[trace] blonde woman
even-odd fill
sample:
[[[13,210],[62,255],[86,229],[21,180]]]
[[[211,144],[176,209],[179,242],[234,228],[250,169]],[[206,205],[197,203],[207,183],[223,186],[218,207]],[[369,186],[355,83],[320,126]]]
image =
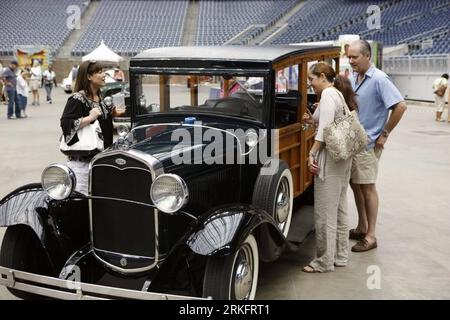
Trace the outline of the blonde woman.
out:
[[[32,68],[31,69],[30,86],[32,93],[33,100],[32,103],[33,106],[37,105],[38,106],[40,105],[39,100],[39,92],[38,90],[40,86],[42,79],[42,70],[40,65],[38,61],[35,61]]]

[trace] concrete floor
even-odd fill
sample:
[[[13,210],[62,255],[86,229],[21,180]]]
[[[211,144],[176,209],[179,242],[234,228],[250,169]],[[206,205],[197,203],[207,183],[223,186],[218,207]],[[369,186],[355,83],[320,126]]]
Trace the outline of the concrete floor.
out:
[[[378,188],[380,199],[380,206],[377,233],[379,248],[365,253],[351,253],[349,265],[327,274],[308,274],[301,272],[301,268],[309,262],[314,254],[314,237],[309,238],[299,252],[286,254],[277,262],[261,265],[257,298],[264,299],[450,299],[450,124],[434,122],[434,108],[409,104],[409,108],[402,121],[390,137],[380,163]],[[6,120],[6,105],[0,105],[0,198],[17,187],[30,182],[38,182],[43,168],[51,162],[64,162],[65,158],[58,150],[59,118],[68,96],[60,88],[56,88],[53,105],[42,102],[40,107],[28,106],[28,119],[10,121]],[[356,225],[357,215],[352,195],[349,189],[349,211],[352,228]],[[0,287],[0,299],[14,299],[4,287]],[[379,289],[372,287],[378,283],[373,278],[379,274]],[[0,227],[0,240],[3,236],[4,230]],[[41,101],[45,100],[43,90],[41,90]]]

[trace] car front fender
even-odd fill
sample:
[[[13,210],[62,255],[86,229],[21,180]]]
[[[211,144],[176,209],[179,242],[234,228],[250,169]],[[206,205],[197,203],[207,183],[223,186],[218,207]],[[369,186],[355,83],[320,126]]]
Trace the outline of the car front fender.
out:
[[[192,251],[200,255],[209,256],[215,254],[226,254],[235,250],[250,233],[254,233],[258,241],[264,240],[273,242],[278,251],[281,252],[286,243],[285,238],[277,227],[269,214],[261,209],[246,205],[233,205],[214,210],[209,214],[205,220],[199,222],[200,227],[188,237],[187,244]],[[279,253],[265,252],[265,248],[262,246],[261,251],[262,260],[269,261],[276,259],[279,255]]]
[[[25,224],[32,228],[41,241],[43,241],[44,235],[44,225],[41,213],[48,210],[49,202],[49,197],[39,184],[28,184],[15,190],[0,200],[0,227],[6,227],[18,224]]]
[[[0,200],[0,227],[7,227],[21,224],[29,226],[36,234],[40,240],[55,270],[59,268],[75,250],[89,241],[89,229],[88,202],[86,198],[78,193],[74,193],[69,199],[57,201],[50,198],[39,183],[34,183],[23,186],[15,190]]]

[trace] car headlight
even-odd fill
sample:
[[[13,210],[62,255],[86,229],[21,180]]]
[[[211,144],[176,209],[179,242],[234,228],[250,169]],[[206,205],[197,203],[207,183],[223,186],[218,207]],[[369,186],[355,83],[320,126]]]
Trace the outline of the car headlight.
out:
[[[108,107],[111,107],[113,105],[113,101],[112,97],[108,96],[103,99],[104,104]]]
[[[183,179],[177,175],[173,174],[162,174],[156,178],[152,184],[150,191],[150,195],[153,202],[156,207],[161,211],[168,213],[173,213],[181,209],[188,201],[188,197],[189,195],[187,186]]]
[[[246,131],[245,141],[246,145],[251,148],[255,147],[257,145],[258,141],[258,135],[255,131],[255,130],[252,129],[247,132]]]
[[[58,200],[62,200],[67,198],[72,192],[76,186],[76,178],[74,173],[71,169],[64,165],[58,164],[52,164],[45,168],[41,176],[41,180],[42,186],[46,193],[53,199]]]

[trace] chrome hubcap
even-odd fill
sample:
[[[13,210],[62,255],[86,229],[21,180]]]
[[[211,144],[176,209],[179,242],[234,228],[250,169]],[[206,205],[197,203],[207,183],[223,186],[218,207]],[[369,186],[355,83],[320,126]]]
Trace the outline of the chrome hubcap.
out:
[[[283,177],[278,188],[276,200],[276,214],[275,219],[278,225],[279,229],[283,231],[288,217],[290,212],[290,193],[288,180],[284,177]]]
[[[240,249],[237,257],[235,270],[234,281],[234,287],[235,299],[239,300],[243,300],[248,299],[251,293],[253,282],[253,275],[254,263],[250,246],[246,245]]]

